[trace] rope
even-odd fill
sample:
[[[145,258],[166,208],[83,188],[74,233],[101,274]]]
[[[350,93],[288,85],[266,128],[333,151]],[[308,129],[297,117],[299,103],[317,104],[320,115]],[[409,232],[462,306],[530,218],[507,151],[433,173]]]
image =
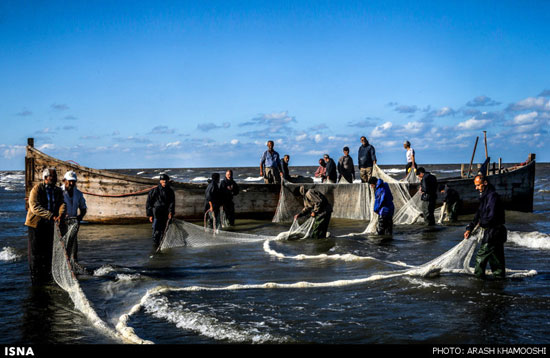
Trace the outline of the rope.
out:
[[[144,194],[158,186],[156,185],[151,187],[135,192],[128,193],[122,194],[100,194],[92,193],[80,190],[83,194],[102,197],[124,197],[131,196],[140,195]]]

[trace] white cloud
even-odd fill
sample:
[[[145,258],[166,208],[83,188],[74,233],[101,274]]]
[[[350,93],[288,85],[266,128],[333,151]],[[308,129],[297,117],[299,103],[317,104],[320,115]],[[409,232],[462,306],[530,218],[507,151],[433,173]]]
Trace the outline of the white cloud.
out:
[[[491,121],[487,119],[481,119],[481,120],[474,118],[472,118],[458,124],[458,128],[461,129],[469,130],[480,129],[486,127]]]
[[[167,149],[168,148],[175,147],[180,147],[181,143],[180,141],[176,141],[174,142],[170,142],[166,144]]]
[[[306,139],[307,138],[307,134],[305,133],[297,136],[295,137],[296,141],[302,141]]]
[[[229,142],[233,145],[235,145],[239,144],[239,140],[235,139],[233,139]]]
[[[323,139],[322,135],[318,134],[317,133],[314,137],[314,141],[317,143],[320,143]]]
[[[514,117],[513,122],[512,120],[513,124],[521,125],[530,124],[534,122],[538,115],[538,112],[534,111],[529,113],[524,114],[520,114]]]
[[[393,125],[392,123],[388,121],[383,124],[379,126],[377,126],[372,130],[371,135],[372,137],[377,138],[385,136],[390,129],[391,129]]]
[[[26,147],[25,146],[17,145],[13,145],[9,146],[5,145],[1,145],[0,148],[4,149],[3,152],[3,157],[6,159],[12,159],[16,157],[24,155]]]

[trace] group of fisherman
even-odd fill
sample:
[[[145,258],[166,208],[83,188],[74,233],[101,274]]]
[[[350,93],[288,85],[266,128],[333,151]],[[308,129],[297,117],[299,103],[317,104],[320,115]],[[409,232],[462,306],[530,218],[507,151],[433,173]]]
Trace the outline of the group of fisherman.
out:
[[[33,187],[28,198],[28,209],[25,224],[28,228],[28,255],[30,274],[33,283],[38,285],[52,281],[52,256],[55,225],[59,225],[62,235],[67,231],[67,222],[71,220],[82,221],[87,211],[86,201],[81,191],[76,188],[77,177],[75,171],[69,171],[65,173],[62,187],[56,185],[58,180],[56,168],[45,168],[42,173],[42,182]],[[86,270],[78,264],[77,259],[78,244],[75,235],[73,240],[67,243],[67,250],[74,270],[82,274]]]
[[[42,173],[42,182],[33,187],[28,198],[28,209],[25,224],[28,228],[29,265],[32,284],[43,284],[52,280],[52,254],[55,225],[59,225],[62,234],[66,232],[68,220],[82,221],[87,211],[86,202],[82,192],[76,188],[77,178],[75,171],[69,171],[64,175],[63,186],[57,186],[57,173],[55,168],[45,168]],[[479,277],[485,277],[485,268],[489,262],[494,276],[501,277],[505,275],[503,246],[506,239],[505,217],[503,205],[497,192],[484,175],[480,174],[474,178],[475,188],[480,192],[480,205],[473,220],[467,227],[463,238],[468,239],[479,225],[484,229],[483,238],[476,257],[475,275]],[[372,175],[373,166],[376,162],[375,148],[362,136],[358,153],[361,182],[370,184],[375,194],[374,212],[378,215],[377,234],[391,236],[393,232],[393,217],[395,209],[392,194],[388,184]],[[415,170],[421,182],[420,188],[426,225],[435,225],[434,209],[438,190],[444,195],[444,203],[451,220],[456,220],[460,207],[460,199],[457,192],[447,186],[439,188],[435,176],[416,164],[415,156],[409,142],[405,142],[404,147],[407,151],[407,170]],[[220,209],[222,208],[229,225],[235,225],[235,213],[233,199],[239,192],[239,185],[233,180],[233,170],[227,170],[221,182],[219,173],[213,173],[205,193],[205,223],[213,228],[220,227]],[[175,194],[170,185],[169,175],[160,174],[159,185],[149,192],[146,204],[146,214],[152,224],[153,240],[158,245],[167,228],[168,223],[175,215]],[[315,218],[311,238],[325,238],[333,209],[331,203],[320,191],[300,186],[295,194],[303,198],[304,208],[295,215],[295,219],[308,216]],[[289,156],[285,155],[281,161],[272,141],[268,141],[265,153],[261,156],[260,173],[268,184],[290,179],[288,168]],[[337,166],[329,155],[324,156],[326,183],[336,182],[336,167],[342,178],[351,183],[355,178],[355,171],[348,147],[343,148],[344,153]],[[84,269],[77,262],[77,238],[67,244],[67,249],[74,267]]]

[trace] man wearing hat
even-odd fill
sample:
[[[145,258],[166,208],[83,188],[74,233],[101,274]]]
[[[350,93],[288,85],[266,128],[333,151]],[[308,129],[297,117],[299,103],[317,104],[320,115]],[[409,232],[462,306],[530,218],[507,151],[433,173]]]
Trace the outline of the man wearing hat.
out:
[[[76,188],[77,176],[74,171],[68,171],[64,176],[62,188],[63,191],[64,201],[66,205],[66,219],[76,219],[80,224],[87,211],[86,201],[81,191]],[[67,243],[67,249],[71,256],[73,262],[77,262],[77,257],[78,245],[76,235],[75,236],[74,241]]]
[[[25,224],[28,228],[28,256],[32,285],[39,285],[47,283],[52,280],[51,268],[54,232],[54,225],[59,224],[66,211],[66,205],[63,198],[63,192],[60,188],[56,186],[57,180],[57,174],[55,168],[45,168],[42,173],[42,177],[43,181],[32,188],[28,200],[28,209]]]
[[[159,245],[166,228],[168,221],[174,217],[175,211],[175,194],[173,190],[170,186],[170,180],[169,176],[165,174],[161,174],[159,180],[159,185],[149,192],[146,204],[146,213],[149,218],[149,220],[153,225],[153,238],[155,245]]]
[[[327,234],[327,230],[330,222],[332,211],[332,207],[327,198],[322,193],[317,190],[313,189],[306,190],[304,186],[299,186],[299,194],[303,197],[304,205],[303,210],[294,217],[295,220],[301,217],[309,215],[315,219],[315,222],[312,228],[311,238],[326,238]]]

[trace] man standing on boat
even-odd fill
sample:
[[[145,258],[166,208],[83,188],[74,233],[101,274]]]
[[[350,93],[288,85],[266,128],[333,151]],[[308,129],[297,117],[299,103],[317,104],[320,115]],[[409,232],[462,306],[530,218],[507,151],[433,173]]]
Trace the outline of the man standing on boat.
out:
[[[361,145],[358,151],[358,161],[361,179],[362,183],[367,183],[372,174],[373,166],[377,161],[375,152],[375,148],[371,145],[369,143],[365,136],[361,136]]]
[[[64,176],[64,183],[62,187],[64,199],[66,206],[66,219],[76,219],[80,224],[87,211],[86,201],[81,191],[76,188],[77,176],[74,171],[68,171]],[[77,268],[79,268],[77,263],[78,259],[78,248],[77,235],[74,235],[74,240],[71,242],[67,242],[67,251],[71,254],[71,259]]]
[[[52,274],[51,270],[54,233],[54,225],[59,225],[65,213],[66,207],[61,188],[56,186],[57,180],[57,174],[55,168],[47,168],[43,170],[42,176],[43,182],[36,185],[32,188],[28,200],[28,209],[25,224],[28,228],[28,258],[32,284],[37,285],[46,284],[52,280]]]
[[[233,179],[233,170],[227,170],[224,178],[221,182],[219,187],[222,193],[223,201],[223,209],[229,225],[234,226],[235,222],[235,213],[233,197],[239,194],[239,187],[237,183]]]
[[[333,159],[327,154],[326,155],[325,153],[324,158],[326,165],[326,171],[327,183],[337,183],[337,168],[335,163]]]
[[[420,166],[416,172],[418,177],[421,181],[421,189],[420,187],[421,195],[422,205],[424,220],[428,226],[435,226],[435,218],[434,213],[436,204],[437,196],[437,191],[438,187],[437,180],[435,176],[429,172],[426,172],[424,168]]]
[[[274,150],[274,143],[271,139],[267,143],[268,150],[264,152],[261,158],[260,167],[260,176],[264,177],[264,182],[267,184],[280,184],[283,175],[281,162],[280,158],[279,153]]]
[[[493,185],[489,184],[486,178],[482,175],[477,175],[474,180],[475,188],[480,192],[480,202],[479,207],[472,222],[468,225],[464,234],[465,239],[469,238],[473,230],[478,224],[484,229],[481,244],[476,256],[475,275],[480,278],[486,278],[485,270],[489,262],[494,277],[505,278],[505,267],[504,244],[507,240],[507,230],[505,226],[505,210],[499,195],[496,191]]]
[[[150,191],[146,203],[146,212],[150,222],[153,224],[153,238],[155,245],[159,245],[166,228],[168,221],[174,217],[175,211],[175,194],[173,190],[170,186],[170,180],[169,176],[165,174],[161,174],[159,180],[159,185]]]
[[[290,158],[291,157],[287,154],[285,154],[282,161],[282,170],[283,176],[282,176],[285,181],[291,182],[292,180],[290,175],[288,166]]]
[[[406,171],[405,176],[407,176],[411,170],[414,171],[418,168],[417,167],[414,148],[413,150],[411,147],[411,143],[407,140],[408,141],[405,141],[403,146],[406,151],[406,161],[407,159]]]
[[[382,180],[372,176],[368,182],[375,191],[374,212],[378,214],[377,235],[392,235],[393,231],[393,218],[394,210],[393,197],[390,189],[387,183]]]
[[[301,217],[307,216],[309,215],[315,219],[312,229],[311,238],[326,238],[332,212],[332,207],[325,196],[317,190],[313,189],[306,190],[304,186],[299,186],[299,194],[303,197],[304,205],[303,210],[294,217],[295,220]]]
[[[339,176],[338,181],[340,182],[342,180],[342,176],[348,183],[352,183],[355,179],[355,172],[354,163],[352,158],[349,154],[349,147],[343,147],[343,156],[339,159],[338,164],[338,168]]]

